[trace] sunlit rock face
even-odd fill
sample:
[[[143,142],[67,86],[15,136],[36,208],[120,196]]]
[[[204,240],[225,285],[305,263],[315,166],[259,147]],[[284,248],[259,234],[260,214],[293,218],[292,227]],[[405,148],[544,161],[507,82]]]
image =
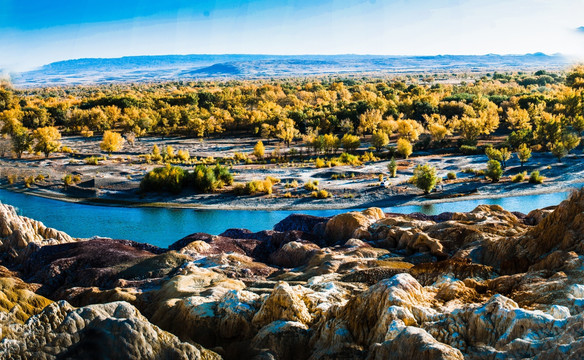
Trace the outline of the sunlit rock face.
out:
[[[450,213],[437,216],[384,214],[376,208],[324,218],[294,215],[278,224],[275,229],[254,233],[241,229],[231,229],[218,236],[196,233],[178,241],[167,250],[128,241],[105,239],[78,240],[17,215],[9,206],[1,206],[2,251],[0,271],[0,358],[79,358],[87,348],[97,348],[103,358],[300,359],[455,359],[552,358],[581,359],[584,353],[584,191],[579,191],[554,209],[547,209],[525,215],[509,212],[498,206],[480,206],[468,213]]]

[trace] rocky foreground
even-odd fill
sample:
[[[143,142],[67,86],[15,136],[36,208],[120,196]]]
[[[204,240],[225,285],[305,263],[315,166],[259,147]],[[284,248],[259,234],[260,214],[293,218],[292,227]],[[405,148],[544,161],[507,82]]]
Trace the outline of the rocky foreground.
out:
[[[580,190],[554,209],[536,210],[527,215],[509,212],[497,206],[480,206],[470,213],[449,213],[436,216],[385,214],[378,208],[338,215],[329,219],[294,214],[276,225],[274,230],[253,233],[239,229],[228,230],[218,237],[197,232],[164,249],[129,241],[98,238],[76,239],[33,220],[19,216],[11,206],[0,204],[0,359],[322,359],[501,359],[505,358],[580,359],[584,356],[584,190]]]

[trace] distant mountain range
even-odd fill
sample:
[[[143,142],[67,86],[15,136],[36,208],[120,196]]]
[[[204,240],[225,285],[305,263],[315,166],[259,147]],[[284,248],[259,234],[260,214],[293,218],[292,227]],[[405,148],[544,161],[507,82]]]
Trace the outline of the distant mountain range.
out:
[[[343,55],[320,55],[286,56],[262,55],[186,55],[136,56],[117,58],[89,58],[56,62],[43,66],[36,70],[12,74],[12,82],[19,87],[109,83],[114,82],[142,82],[203,79],[243,79],[336,74],[388,74],[422,72],[466,71],[471,72],[503,70],[525,70],[562,68],[570,64],[570,60],[562,55],[550,55],[537,53],[522,55],[476,55],[404,56]]]

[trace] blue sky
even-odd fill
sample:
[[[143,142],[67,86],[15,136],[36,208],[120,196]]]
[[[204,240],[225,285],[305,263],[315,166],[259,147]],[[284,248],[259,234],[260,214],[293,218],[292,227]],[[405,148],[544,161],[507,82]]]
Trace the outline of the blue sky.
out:
[[[0,69],[21,70],[60,60],[87,57],[117,57],[126,55],[228,53],[275,54],[369,54],[406,55],[512,53],[542,52],[584,55],[584,33],[575,29],[584,26],[584,0],[330,0],[326,1],[292,0],[233,0],[203,1],[187,0],[75,0],[0,0]]]

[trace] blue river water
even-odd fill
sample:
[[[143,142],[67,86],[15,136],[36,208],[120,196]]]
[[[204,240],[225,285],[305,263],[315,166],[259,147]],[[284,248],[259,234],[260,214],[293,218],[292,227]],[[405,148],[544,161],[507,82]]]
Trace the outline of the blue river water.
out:
[[[96,235],[119,239],[127,239],[165,247],[187,235],[197,232],[204,232],[212,234],[219,234],[229,228],[246,228],[252,231],[271,229],[278,222],[294,212],[319,216],[329,216],[348,211],[349,210],[311,210],[289,211],[231,210],[209,210],[150,208],[131,208],[91,205],[65,202],[12,192],[0,189],[0,202],[12,205],[18,208],[20,214],[41,221],[46,225],[64,231],[74,237],[91,237]],[[558,204],[569,196],[569,192],[557,192],[557,193],[489,199],[465,200],[428,205],[400,206],[383,208],[384,212],[406,213],[419,212],[431,215],[447,212],[461,212],[470,211],[480,204],[498,204],[510,211],[518,211],[526,213],[534,209]]]

